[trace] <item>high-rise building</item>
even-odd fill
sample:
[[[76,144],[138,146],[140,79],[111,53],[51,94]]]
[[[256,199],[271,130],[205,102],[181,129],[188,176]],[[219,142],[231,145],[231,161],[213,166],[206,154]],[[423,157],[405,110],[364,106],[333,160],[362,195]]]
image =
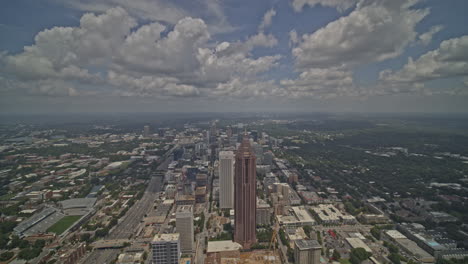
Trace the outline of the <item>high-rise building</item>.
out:
[[[233,151],[221,151],[219,154],[219,171],[220,193],[219,197],[220,203],[220,209],[230,209],[234,208],[234,169],[235,157]]]
[[[270,151],[266,152],[265,151],[263,158],[263,163],[266,165],[271,165],[269,166],[273,165],[273,153]]]
[[[164,129],[160,128],[158,130],[158,136],[160,137],[164,137],[165,133]]]
[[[294,254],[295,264],[320,264],[321,247],[317,240],[308,240],[300,239],[295,241]]]
[[[184,253],[192,253],[193,249],[194,236],[193,215],[193,206],[189,205],[183,205],[177,207],[176,214],[176,227],[177,231],[180,235],[180,239],[181,251]]]
[[[257,200],[256,219],[256,224],[259,225],[270,225],[271,223],[271,209],[270,205],[263,200],[259,199]]]
[[[262,145],[259,144],[254,142],[252,146],[254,152],[256,157],[257,163],[262,164],[263,164],[263,149]]]
[[[229,140],[231,138],[233,134],[232,127],[230,126],[227,127],[227,132],[226,133]]]
[[[252,131],[250,132],[252,133],[250,133],[252,137],[254,142],[258,142],[258,131],[254,130]]]
[[[177,233],[170,234],[156,234],[151,243],[152,247],[152,264],[179,264],[181,255],[180,242],[180,235]]]
[[[256,241],[256,158],[250,144],[249,139],[245,134],[243,140],[236,153],[235,168],[235,189],[234,195],[235,225],[234,240],[243,246],[244,249],[249,249]]]
[[[144,137],[149,137],[150,133],[150,129],[149,125],[145,125],[144,127],[143,134]]]

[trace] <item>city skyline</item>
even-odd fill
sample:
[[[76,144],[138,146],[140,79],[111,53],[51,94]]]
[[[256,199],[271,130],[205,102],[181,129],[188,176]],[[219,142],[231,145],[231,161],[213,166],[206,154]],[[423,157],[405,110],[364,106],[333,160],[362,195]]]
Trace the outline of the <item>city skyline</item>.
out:
[[[249,263],[267,262],[272,264],[401,263],[465,264],[468,260],[468,211],[468,124],[466,117],[454,115],[449,118],[433,115],[388,115],[298,114],[224,115],[214,114],[167,116],[139,115],[121,116],[117,119],[103,116],[93,120],[69,120],[57,119],[46,121],[39,116],[32,122],[24,122],[18,119],[11,123],[0,123],[0,230],[0,261],[14,263],[82,263],[209,264],[230,262]],[[225,205],[234,193],[234,208]]]
[[[461,0],[447,2],[432,0],[349,0],[335,1],[313,0],[263,1],[224,1],[202,0],[193,2],[136,0],[131,3],[114,0],[34,1],[20,0],[3,3],[0,13],[0,110],[5,113],[137,112],[221,112],[246,111],[407,112],[468,112],[468,74],[466,54],[468,50],[468,34],[466,13],[468,2]]]

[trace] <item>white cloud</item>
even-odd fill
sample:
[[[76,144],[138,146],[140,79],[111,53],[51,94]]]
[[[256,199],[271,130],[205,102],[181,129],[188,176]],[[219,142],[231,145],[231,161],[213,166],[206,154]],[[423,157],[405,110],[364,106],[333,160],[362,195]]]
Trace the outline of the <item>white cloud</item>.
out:
[[[297,79],[287,79],[281,80],[280,84],[284,87],[286,93],[291,97],[298,98],[306,96],[325,97],[333,95],[333,96],[342,95],[349,95],[355,87],[353,80],[352,73],[349,71],[336,68],[323,69],[313,68],[301,73]]]
[[[262,22],[259,27],[259,31],[263,31],[264,30],[271,25],[272,21],[272,18],[276,15],[276,11],[273,9],[269,9],[264,15]]]
[[[115,71],[109,71],[108,76],[109,83],[117,87],[128,87],[128,95],[139,96],[145,97],[148,96],[195,96],[200,94],[199,90],[195,87],[190,85],[178,84],[178,80],[176,78],[166,77],[159,77],[147,75],[139,78],[124,74],[113,72]]]
[[[295,45],[295,44],[299,42],[299,40],[297,32],[295,30],[291,30],[289,33],[289,38],[290,38],[289,42],[289,46],[291,47]]]
[[[304,34],[297,46],[293,49],[296,65],[299,69],[305,70],[312,67],[349,67],[377,61],[381,61],[399,56],[409,44],[415,41],[417,34],[414,27],[429,13],[429,9],[413,9],[412,6],[418,1],[396,0],[382,0],[378,1],[360,2],[355,9],[348,16],[344,16],[311,34]]]
[[[143,26],[128,36],[123,43],[118,51],[118,55],[115,67],[123,67],[129,70],[158,73],[163,73],[184,74],[192,71],[199,65],[195,55],[200,47],[204,46],[210,37],[206,26],[202,19],[184,18],[177,23],[172,31],[168,33],[166,37],[161,38],[160,33],[166,28],[158,23]]]
[[[118,6],[123,7],[133,17],[148,21],[157,22],[162,22],[174,25],[180,20],[185,17],[200,17],[209,22],[207,26],[212,34],[230,32],[236,29],[229,23],[223,9],[222,4],[219,0],[202,0],[198,1],[199,7],[195,8],[184,7],[181,5],[169,0],[86,0],[55,0],[59,3],[78,10],[90,12],[105,12],[109,9]]]
[[[443,41],[440,45],[438,49],[425,53],[416,60],[410,57],[406,65],[401,69],[397,71],[387,70],[380,72],[380,79],[383,81],[393,83],[415,83],[428,81],[438,79],[457,77],[464,76],[468,76],[468,35]]]
[[[308,6],[313,7],[317,5],[321,5],[327,7],[331,7],[335,8],[339,11],[342,12],[354,6],[359,0],[293,0],[292,3],[294,10],[297,12],[301,11],[305,5],[310,5]]]
[[[117,50],[123,41],[125,37],[136,24],[135,20],[128,15],[124,9],[120,8],[112,8],[105,13],[98,16],[91,14],[86,14],[81,18],[79,27],[56,27],[39,32],[35,37],[35,45],[24,47],[24,52],[17,55],[7,55],[3,57],[6,70],[21,79],[37,79],[54,78],[75,79],[86,81],[100,78],[90,74],[87,69],[82,69],[82,67],[99,64],[108,60]]]
[[[424,33],[419,36],[419,40],[422,45],[427,45],[432,41],[433,35],[434,35],[442,30],[444,27],[440,25],[435,26],[431,27],[429,31]]]
[[[174,24],[182,18],[190,15],[187,11],[175,5],[171,1],[151,0],[131,0],[133,1],[120,0],[60,0],[60,2],[78,10],[90,12],[104,12],[116,6],[120,6],[129,12],[132,16],[147,20],[168,22],[169,23]]]
[[[429,9],[417,9],[413,6],[419,1],[413,0],[343,1],[294,0],[293,4],[297,11],[301,10],[305,4],[312,6],[319,5],[335,7],[341,11],[348,9],[356,4],[356,8],[349,15],[343,16],[312,33],[299,36],[295,30],[290,31],[290,44],[295,62],[295,69],[301,74],[295,79],[286,79],[281,81],[282,92],[291,97],[298,98],[309,96],[321,98],[327,98],[339,96],[356,96],[363,97],[387,92],[380,88],[372,89],[358,86],[354,83],[352,69],[358,66],[393,58],[402,54],[406,47],[417,40],[418,34],[415,29],[416,25],[429,14]]]
[[[12,55],[0,54],[0,67],[14,78],[8,85],[16,84],[19,89],[26,89],[30,83],[38,83],[29,88],[36,93],[63,95],[76,95],[87,93],[99,84],[106,88],[97,91],[107,92],[109,86],[117,88],[111,93],[128,96],[171,96],[175,97],[186,96],[210,96],[222,94],[219,90],[238,79],[248,87],[255,88],[257,74],[267,71],[277,65],[280,55],[253,57],[250,53],[255,47],[272,47],[278,43],[273,35],[260,32],[248,38],[243,42],[224,42],[214,46],[210,41],[211,36],[207,25],[202,19],[186,17],[177,21],[172,29],[168,31],[167,27],[157,22],[138,26],[135,19],[122,8],[118,7],[99,15],[91,14],[84,14],[78,27],[56,27],[37,33],[34,44],[25,48],[22,53]],[[233,96],[247,94],[236,91]]]

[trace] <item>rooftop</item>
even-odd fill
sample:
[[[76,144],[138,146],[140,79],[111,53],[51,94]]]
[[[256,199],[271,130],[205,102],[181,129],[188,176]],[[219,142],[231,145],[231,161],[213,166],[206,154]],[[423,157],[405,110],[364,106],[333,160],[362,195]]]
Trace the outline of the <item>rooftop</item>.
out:
[[[239,250],[243,248],[242,247],[239,243],[234,242],[230,240],[225,240],[227,241],[210,241],[208,242],[207,253],[212,253],[216,252],[229,251]]]
[[[172,233],[170,234],[159,234],[155,235],[152,241],[153,242],[158,242],[167,241],[165,242],[175,241],[179,240],[179,233]]]
[[[347,242],[351,245],[352,248],[362,248],[367,251],[367,252],[372,253],[372,251],[367,244],[363,242],[360,238],[346,238]]]
[[[299,239],[301,240],[296,240],[295,242],[296,248],[297,246],[300,250],[315,249],[320,249],[321,247],[321,246],[317,240],[311,240]]]
[[[394,239],[398,239],[405,238],[407,237],[405,236],[398,231],[396,230],[389,230],[385,232],[388,236]]]

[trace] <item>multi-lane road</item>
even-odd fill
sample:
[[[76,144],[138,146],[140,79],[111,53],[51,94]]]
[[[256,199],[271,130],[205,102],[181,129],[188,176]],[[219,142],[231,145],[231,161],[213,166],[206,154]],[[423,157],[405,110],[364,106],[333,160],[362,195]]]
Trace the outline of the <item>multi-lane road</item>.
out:
[[[158,176],[152,177],[142,198],[135,203],[128,211],[126,214],[110,232],[108,236],[104,239],[130,239],[135,234],[139,224],[147,212],[148,213],[151,209],[154,202],[162,188],[164,179]],[[82,262],[85,264],[106,263],[110,263],[115,260],[120,251],[119,249],[108,249],[106,250],[95,250],[89,254],[87,258]],[[166,159],[158,166],[158,170],[167,170],[167,168],[172,159],[169,155],[177,146],[168,151],[164,157]]]
[[[157,195],[161,188],[162,182],[161,177],[152,177],[143,197],[131,207],[123,218],[110,232],[106,239],[130,239],[135,233],[139,223],[143,218],[146,213],[150,210]],[[116,258],[120,251],[117,249],[110,249],[106,250],[96,250],[92,252],[84,262],[89,264],[100,263],[110,263]]]

